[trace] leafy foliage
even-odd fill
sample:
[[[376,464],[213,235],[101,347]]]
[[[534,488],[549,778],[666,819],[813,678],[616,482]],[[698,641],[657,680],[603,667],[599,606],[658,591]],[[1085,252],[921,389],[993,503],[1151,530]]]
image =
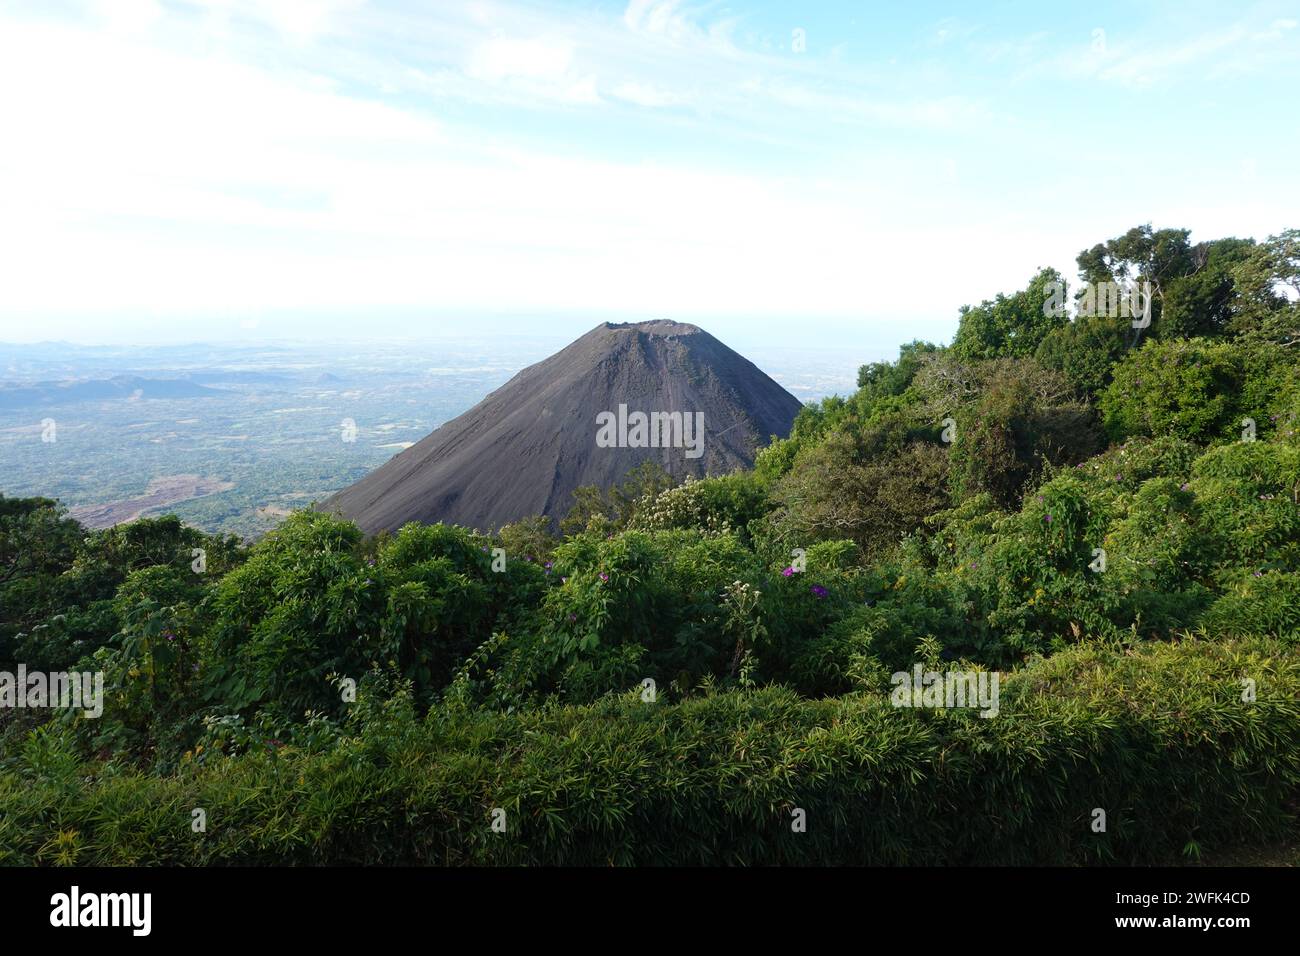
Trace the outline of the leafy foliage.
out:
[[[633,692],[583,707],[553,707],[509,713],[434,708],[421,720],[402,687],[368,686],[345,723],[230,755],[187,759],[179,772],[166,778],[125,772],[85,778],[62,738],[34,735],[13,773],[0,775],[0,864],[73,862],[79,865],[420,864],[572,865],[697,864],[1079,864],[1173,861],[1191,838],[1210,848],[1282,836],[1289,822],[1286,807],[1300,779],[1300,668],[1276,643],[1187,641],[1128,652],[1106,645],[1084,644],[1006,677],[999,719],[985,720],[967,711],[898,710],[879,694],[809,701],[783,688],[699,694],[677,704],[649,703]],[[188,810],[198,804],[222,822],[220,831],[194,840]],[[1250,707],[1240,701],[1240,676],[1255,676],[1259,695]],[[1112,807],[1104,834],[1088,829],[1095,806]],[[807,832],[791,832],[794,809],[807,813]],[[492,832],[492,810],[503,809],[506,833]]]
[[[447,863],[1144,862],[1166,859],[1184,846],[1270,836],[1295,825],[1300,629],[1300,367],[1296,357],[1297,234],[1191,244],[1188,231],[1137,227],[1078,256],[1082,281],[1149,280],[1155,289],[1151,331],[1111,317],[1064,319],[1043,308],[1061,277],[1045,269],[1024,290],[965,309],[952,347],[912,341],[894,361],[863,365],[856,393],[805,406],[790,433],[760,451],[753,471],[677,483],[652,465],[614,489],[581,489],[558,534],[546,518],[525,519],[486,536],[457,527],[413,525],[369,539],[336,516],[300,511],[251,547],[160,518],[89,534],[49,499],[0,499],[0,664],[103,672],[108,696],[100,721],[69,712],[0,713],[0,863],[421,862]],[[916,667],[1003,672],[1002,716],[890,707],[890,675]],[[191,841],[183,808],[199,802],[226,821],[219,839]],[[1124,807],[1104,836],[1081,840],[1090,807]],[[820,824],[791,841],[788,812],[798,805]],[[516,838],[496,839],[482,817],[503,807]]]

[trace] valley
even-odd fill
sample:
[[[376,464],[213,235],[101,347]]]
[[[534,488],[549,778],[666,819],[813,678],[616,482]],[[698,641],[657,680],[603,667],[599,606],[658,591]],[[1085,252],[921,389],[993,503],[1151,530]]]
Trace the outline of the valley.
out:
[[[55,496],[91,527],[171,512],[198,528],[255,540],[290,513],[352,484],[565,343],[558,338],[514,336],[485,341],[428,339],[411,344],[209,345],[114,348],[52,344],[0,346],[0,406],[0,492],[8,496]],[[857,367],[847,358],[813,351],[766,357],[768,372],[803,401],[853,390]],[[55,441],[42,441],[43,420],[56,423]],[[356,441],[344,440],[345,418],[357,424]]]

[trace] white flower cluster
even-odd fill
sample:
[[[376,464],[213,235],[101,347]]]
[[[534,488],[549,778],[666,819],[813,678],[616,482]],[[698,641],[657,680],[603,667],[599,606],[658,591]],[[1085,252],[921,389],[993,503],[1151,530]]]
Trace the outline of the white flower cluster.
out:
[[[646,495],[639,502],[632,526],[635,530],[652,531],[687,529],[697,529],[707,534],[718,535],[729,533],[732,529],[728,523],[707,510],[703,497],[701,484],[689,475],[684,483],[655,495]]]

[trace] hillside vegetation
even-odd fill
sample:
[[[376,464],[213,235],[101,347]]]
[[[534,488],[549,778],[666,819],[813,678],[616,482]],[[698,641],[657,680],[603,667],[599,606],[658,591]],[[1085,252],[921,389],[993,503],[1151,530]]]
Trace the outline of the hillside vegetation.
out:
[[[542,517],[485,536],[455,526],[412,524],[371,538],[334,515],[299,511],[253,546],[204,534],[165,517],[90,534],[48,499],[0,499],[0,670],[103,671],[108,699],[98,720],[70,711],[0,710],[0,863],[1069,863],[1158,862],[1296,840],[1300,774],[1300,234],[1191,244],[1186,231],[1140,227],[1080,254],[1081,305],[1100,283],[1149,282],[1149,324],[1115,314],[1063,315],[1060,276],[1045,269],[1020,291],[965,308],[952,345],[905,344],[897,361],[863,366],[856,393],[804,407],[790,435],[762,449],[752,470],[678,484],[646,467],[617,489],[581,488],[557,538]],[[997,715],[966,708],[897,707],[893,675],[917,669],[1001,674]]]

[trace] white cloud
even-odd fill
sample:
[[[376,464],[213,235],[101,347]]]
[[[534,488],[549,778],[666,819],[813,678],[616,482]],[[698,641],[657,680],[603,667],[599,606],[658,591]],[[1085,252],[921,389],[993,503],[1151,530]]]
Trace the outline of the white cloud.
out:
[[[1287,60],[1294,60],[1300,52],[1277,42],[1288,39],[1297,21],[1277,18],[1262,30],[1240,22],[1218,29],[1179,37],[1102,33],[1102,43],[1075,43],[1065,52],[1033,66],[1027,72],[1032,75],[1045,69],[1071,79],[1093,78],[1137,89],[1188,79],[1215,79],[1226,75],[1259,73]]]
[[[210,26],[224,33],[233,18],[269,25],[282,37],[296,44],[308,44],[338,30],[342,21],[346,16],[363,8],[366,0],[179,0],[179,2],[206,10]],[[116,4],[119,0],[97,0],[109,4]]]
[[[104,24],[109,31],[118,34],[136,34],[146,31],[162,16],[163,12],[156,0],[90,0],[88,7],[93,17]]]
[[[1285,18],[1280,18],[1273,21],[1266,30],[1255,34],[1254,38],[1258,40],[1275,40],[1284,37],[1288,32],[1296,29],[1300,22],[1295,19]]]
[[[575,67],[575,45],[571,39],[548,36],[522,38],[498,36],[481,43],[470,52],[465,72],[470,78],[535,101],[575,104],[596,104],[601,102],[594,74],[582,72]]]
[[[468,70],[471,75],[494,81],[512,77],[525,77],[551,79],[564,78],[569,72],[573,62],[573,44],[569,40],[550,38],[531,38],[523,39],[499,37],[487,41],[474,50],[471,56]]]
[[[680,105],[691,100],[688,96],[653,85],[636,82],[625,82],[619,84],[611,91],[611,95],[618,99],[641,106],[654,108]]]
[[[624,12],[623,20],[629,29],[663,35],[671,32],[682,33],[687,31],[687,21],[678,11],[680,0],[630,0]]]
[[[182,57],[140,45],[47,26],[0,33],[0,89],[35,84],[42,96],[0,99],[0,123],[13,146],[0,156],[0,261],[6,262],[0,316],[76,311],[200,315],[274,309],[362,309],[388,306],[535,311],[640,309],[663,314],[748,313],[752,315],[934,313],[934,303],[915,298],[928,284],[923,260],[909,252],[925,243],[926,222],[899,228],[908,211],[894,184],[811,182],[663,163],[621,162],[506,148],[415,114],[221,59]],[[979,246],[973,231],[960,241]]]
[[[1100,79],[1117,81],[1130,85],[1145,85],[1179,68],[1221,55],[1223,51],[1241,42],[1247,35],[1243,28],[1239,27],[1227,31],[1195,37],[1178,44],[1155,48],[1148,46],[1134,44],[1103,64],[1098,71]]]
[[[1081,188],[1047,192],[1039,179],[1023,195],[989,186],[980,136],[993,128],[1010,153],[1015,118],[994,117],[976,92],[881,87],[811,57],[732,55],[728,20],[703,26],[677,2],[630,3],[620,18],[572,17],[563,29],[536,10],[484,1],[433,24],[335,3],[326,19],[298,24],[304,39],[346,27],[366,37],[341,58],[333,47],[267,43],[293,19],[259,19],[255,42],[247,41],[252,8],[232,0],[205,5],[229,41],[209,46],[176,41],[169,17],[110,35],[90,26],[0,18],[0,263],[0,339],[12,337],[9,325],[59,313],[251,317],[267,310],[494,310],[536,315],[583,311],[608,314],[884,317],[915,324],[1023,283],[1039,263],[1071,271],[1078,246],[1127,229],[1132,197]],[[543,109],[600,103],[606,112],[566,110],[591,125],[551,145],[459,105]],[[1225,233],[1250,234],[1245,222],[1284,226],[1262,195],[1277,175],[1261,161],[1258,197],[1234,195],[1234,206],[1199,210]],[[1136,173],[1133,192],[1173,223],[1203,226],[1166,170]],[[720,160],[656,149],[657,130],[706,134],[729,149]],[[808,160],[765,162],[766,138],[805,150]],[[931,139],[923,151],[895,148],[899,128]],[[599,124],[615,118],[638,139],[612,139]],[[639,143],[658,161],[627,159]]]

